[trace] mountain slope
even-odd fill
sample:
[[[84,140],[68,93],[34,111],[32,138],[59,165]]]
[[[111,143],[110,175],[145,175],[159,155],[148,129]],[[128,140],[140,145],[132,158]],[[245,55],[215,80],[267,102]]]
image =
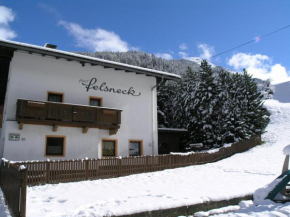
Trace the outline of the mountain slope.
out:
[[[128,64],[157,70],[164,71],[180,75],[185,74],[189,66],[194,70],[199,70],[201,59],[197,58],[192,61],[183,59],[177,60],[171,59],[173,60],[167,60],[160,57],[157,57],[153,54],[148,54],[143,52],[135,51],[130,51],[126,52],[101,52],[91,53],[77,52],[80,54],[99,58],[114,61]]]
[[[149,54],[144,52],[137,51],[119,52],[109,52],[103,51],[105,52],[97,52],[93,53],[83,52],[76,52],[80,54],[99,58],[128,64],[142,67],[152,69],[163,71],[175,74],[181,75],[181,76],[187,73],[189,66],[193,71],[197,72],[201,70],[200,66],[202,59],[199,57],[193,57],[189,60],[183,59],[173,59],[169,60],[158,57],[153,54]],[[271,97],[266,96],[269,94],[264,90],[267,86],[267,82],[260,79],[255,79],[258,85],[260,91],[264,94],[266,99]],[[216,66],[212,63],[208,62],[211,67],[213,71],[216,75],[218,71],[223,70],[228,71],[232,73],[236,73],[234,71],[224,68],[220,66]]]

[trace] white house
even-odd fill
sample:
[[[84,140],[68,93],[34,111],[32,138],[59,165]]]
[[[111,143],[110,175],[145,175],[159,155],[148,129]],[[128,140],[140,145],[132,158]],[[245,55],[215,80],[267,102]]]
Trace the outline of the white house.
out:
[[[11,160],[34,160],[57,159],[96,158],[115,156],[130,156],[158,154],[158,142],[156,86],[160,80],[165,79],[178,80],[179,76],[173,74],[85,56],[58,50],[49,45],[44,47],[4,40],[0,40],[0,112],[1,156]]]

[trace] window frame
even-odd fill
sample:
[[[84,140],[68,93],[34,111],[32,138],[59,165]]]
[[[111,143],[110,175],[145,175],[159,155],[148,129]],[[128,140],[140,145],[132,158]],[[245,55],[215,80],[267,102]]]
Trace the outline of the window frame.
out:
[[[108,158],[117,157],[118,155],[118,139],[113,139],[107,138],[109,139],[105,138],[101,140],[101,158]],[[107,142],[105,141],[114,142],[115,142],[115,156],[103,156],[103,142]]]
[[[140,143],[140,155],[138,156],[143,156],[143,140],[131,139],[128,141],[128,155],[129,157],[133,157],[135,156],[131,156],[130,153],[130,143],[132,142],[136,142]]]
[[[45,143],[44,156],[47,157],[65,157],[66,155],[66,136],[62,135],[46,135],[45,138]],[[47,155],[46,149],[47,150],[48,141],[47,139],[49,138],[63,138],[63,154],[61,155]]]
[[[59,92],[51,91],[47,91],[47,100],[48,102],[52,102],[54,101],[49,101],[49,94],[62,95],[62,102],[54,102],[57,103],[63,103],[64,102],[64,98],[65,96],[64,92]]]
[[[89,96],[88,103],[91,107],[93,105],[90,104],[91,100],[91,99],[100,100],[100,107],[103,107],[103,98],[101,97]]]

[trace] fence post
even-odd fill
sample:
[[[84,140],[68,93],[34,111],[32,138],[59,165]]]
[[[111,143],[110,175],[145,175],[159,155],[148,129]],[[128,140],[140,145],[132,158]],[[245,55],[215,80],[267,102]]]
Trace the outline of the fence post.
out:
[[[175,168],[174,161],[175,163],[174,159],[174,156],[176,155],[170,155],[170,168],[173,168],[171,169]]]
[[[122,176],[122,158],[118,158],[118,177]]]
[[[49,183],[50,179],[50,162],[51,161],[47,160],[46,165],[46,183]]]
[[[85,180],[88,180],[88,173],[89,175],[88,166],[89,160],[87,159],[85,159]]]
[[[146,172],[149,172],[150,171],[149,166],[149,161],[148,157],[150,156],[145,156],[146,160]]]
[[[20,206],[20,217],[26,217],[26,203],[27,187],[27,168],[24,169],[20,168],[21,180],[21,189]]]
[[[2,186],[3,185],[2,180],[3,174],[4,160],[2,157],[1,162],[1,170],[2,170],[0,174],[1,175],[0,178],[0,185]],[[4,195],[4,194],[3,193],[3,195]]]

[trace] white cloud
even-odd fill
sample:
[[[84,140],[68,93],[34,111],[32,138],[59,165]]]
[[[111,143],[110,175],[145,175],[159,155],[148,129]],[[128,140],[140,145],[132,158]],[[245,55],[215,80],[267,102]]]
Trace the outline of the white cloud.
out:
[[[208,60],[210,60],[213,55],[215,52],[215,50],[213,46],[210,46],[204,43],[199,43],[198,46],[197,46],[200,53],[200,58]]]
[[[160,57],[164,59],[171,60],[169,59],[173,59],[172,55],[167,53],[156,53],[155,56]]]
[[[182,50],[187,50],[188,49],[186,44],[184,43],[182,44],[178,47]]]
[[[10,29],[9,23],[14,21],[15,17],[15,15],[12,9],[2,6],[0,6],[0,39],[10,40],[11,39],[15,38],[17,35],[14,31]]]
[[[187,53],[183,52],[180,52],[178,53],[181,58],[184,59],[188,59],[189,58]]]
[[[60,20],[61,19],[61,15],[56,8],[53,7],[49,5],[41,3],[39,3],[39,7],[46,12],[47,12],[53,15],[56,19]]]
[[[271,79],[273,84],[281,83],[282,82],[289,81],[290,79],[290,72],[287,72],[286,68],[280,64],[273,64],[271,58],[265,55],[257,54],[254,55],[250,54],[242,53],[238,53],[234,55],[233,55],[231,59],[229,60],[227,64],[231,66],[236,70],[242,70],[244,67],[248,72],[249,74],[253,75],[254,78],[259,78],[264,80],[269,79]]]
[[[69,23],[64,21],[60,21],[59,24],[66,28],[68,31],[74,38],[76,40],[77,46],[86,48],[93,51],[116,51],[125,52],[129,50],[129,46],[128,43],[120,39],[120,38],[116,33],[112,32],[102,29],[99,28],[95,29],[86,29],[79,25],[74,23]]]
[[[210,61],[210,59],[215,52],[214,47],[212,46],[210,46],[204,43],[200,43],[197,45],[198,51],[199,49],[200,56],[198,57],[190,57],[188,53],[183,51],[181,51],[178,53],[181,58],[193,61],[200,63],[202,60],[203,59],[207,59],[205,60]]]
[[[234,55],[233,55],[231,59],[228,62],[229,65],[234,67],[235,70],[238,70],[242,68],[261,68],[267,65],[268,67],[269,61],[271,64],[271,60],[268,56],[259,54],[251,55],[252,54],[238,53]]]

